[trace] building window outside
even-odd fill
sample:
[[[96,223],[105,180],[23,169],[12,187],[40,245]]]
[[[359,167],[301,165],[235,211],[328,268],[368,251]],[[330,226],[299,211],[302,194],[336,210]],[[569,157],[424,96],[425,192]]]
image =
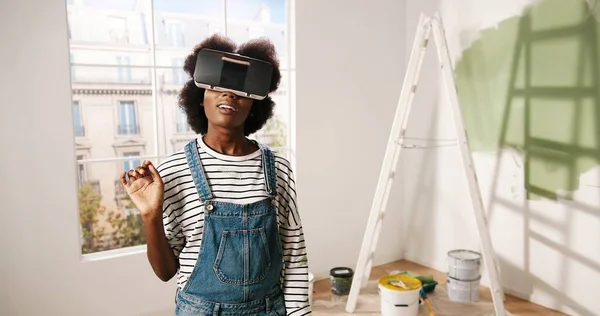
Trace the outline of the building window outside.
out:
[[[185,44],[185,40],[183,23],[178,21],[171,21],[167,22],[166,21],[167,36],[169,40],[170,45],[176,47],[183,47]]]
[[[138,213],[120,184],[121,172],[134,168],[145,160],[150,160],[157,165],[195,136],[187,122],[187,117],[178,107],[177,93],[189,78],[182,68],[183,63],[190,51],[208,35],[219,33],[236,38],[235,32],[246,29],[248,38],[264,36],[269,37],[277,45],[282,69],[282,90],[271,95],[277,104],[275,116],[263,129],[250,137],[263,141],[281,152],[287,153],[291,101],[289,74],[295,72],[287,60],[289,53],[282,34],[288,34],[286,0],[272,1],[268,7],[258,4],[252,9],[240,10],[226,0],[209,0],[202,2],[190,2],[163,0],[138,0],[137,5],[130,8],[122,3],[113,1],[67,1],[69,30],[78,30],[70,33],[70,64],[73,94],[73,125],[77,146],[86,150],[85,156],[78,152],[76,181],[80,184],[78,191],[81,223],[81,248],[83,255],[143,245],[145,240]],[[153,22],[165,21],[164,28],[152,28]],[[138,82],[138,74],[156,74]],[[114,126],[118,129],[112,134],[107,126]],[[177,18],[185,14],[185,23]],[[224,3],[228,14],[223,13]],[[99,190],[111,187],[115,190]]]
[[[173,84],[179,85],[183,85],[186,81],[185,72],[183,69],[183,58],[173,58],[171,63],[173,68],[172,71],[173,80]]]
[[[118,131],[119,135],[124,136],[135,135],[139,134],[139,128],[135,104],[133,101],[119,101],[119,120]]]
[[[118,82],[125,83],[130,83],[132,80],[132,70],[130,66],[131,66],[131,60],[130,56],[116,56],[117,65],[120,65],[117,69],[118,73]]]
[[[188,133],[192,131],[187,121],[187,118],[185,114],[182,109],[178,107],[177,110],[177,132],[180,133]]]
[[[87,165],[78,163],[77,166],[78,167],[77,174],[78,185],[80,186],[84,184],[88,181],[88,177],[86,167],[86,166]],[[77,160],[80,161],[85,159],[85,155],[77,155]]]
[[[140,152],[127,152],[129,153],[124,153],[123,156],[127,158],[131,158],[132,159],[127,159],[123,161],[123,170],[124,172],[128,172],[130,170],[134,169],[141,164],[140,160],[136,158],[140,156]]]
[[[73,101],[73,110],[74,128],[74,132],[76,137],[84,137],[85,135],[85,130],[84,128],[82,115],[80,102],[78,101]]]

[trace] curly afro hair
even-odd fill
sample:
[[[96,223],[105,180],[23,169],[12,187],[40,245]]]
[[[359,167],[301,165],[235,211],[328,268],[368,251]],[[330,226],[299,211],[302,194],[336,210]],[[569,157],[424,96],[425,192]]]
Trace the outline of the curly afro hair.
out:
[[[219,34],[215,34],[207,38],[195,47],[192,53],[186,58],[183,68],[189,76],[189,79],[179,93],[179,106],[186,114],[188,123],[196,133],[204,135],[208,129],[208,120],[205,114],[203,105],[205,89],[196,86],[193,79],[197,57],[197,55],[201,48],[208,48],[242,55],[266,61],[273,65],[273,73],[269,92],[277,91],[281,78],[281,74],[279,68],[279,63],[274,45],[268,39],[264,38],[254,39],[242,44],[238,47],[232,40]],[[271,97],[267,96],[264,100],[253,100],[253,104],[249,115],[244,124],[244,132],[245,136],[252,134],[261,129],[272,116],[275,104]]]

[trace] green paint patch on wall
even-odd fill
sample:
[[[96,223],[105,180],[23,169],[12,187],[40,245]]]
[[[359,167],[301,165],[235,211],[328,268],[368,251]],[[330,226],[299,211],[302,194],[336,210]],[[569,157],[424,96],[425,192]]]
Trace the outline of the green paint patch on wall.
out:
[[[600,102],[599,61],[600,25],[591,13],[585,0],[546,0],[529,9],[525,14],[504,21],[496,28],[482,31],[480,39],[465,50],[455,69],[459,95],[472,150],[485,151],[509,147],[517,148],[525,153],[525,186],[531,198],[542,197],[556,199],[557,190],[572,192],[579,188],[579,175],[600,163]]]

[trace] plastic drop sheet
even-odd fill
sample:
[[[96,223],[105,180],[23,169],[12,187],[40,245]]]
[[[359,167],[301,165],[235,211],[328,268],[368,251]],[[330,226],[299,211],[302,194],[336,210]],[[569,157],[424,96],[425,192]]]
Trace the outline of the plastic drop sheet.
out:
[[[451,301],[448,297],[445,284],[438,284],[433,292],[428,294],[429,301],[434,309],[436,316],[463,316],[467,315],[472,316],[495,316],[493,305],[491,302],[461,303]],[[376,279],[368,282],[367,288],[361,290],[356,307],[355,314],[360,315],[381,315],[380,299]],[[334,296],[329,300],[314,300],[312,306],[313,314],[318,315],[348,315],[345,310],[345,306],[347,301],[347,296]],[[428,310],[425,304],[421,303],[419,307],[419,312],[418,316],[429,316]]]

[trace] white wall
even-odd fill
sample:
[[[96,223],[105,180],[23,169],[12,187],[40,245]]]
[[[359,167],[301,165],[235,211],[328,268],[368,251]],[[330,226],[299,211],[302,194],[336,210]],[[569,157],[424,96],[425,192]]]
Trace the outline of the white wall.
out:
[[[376,0],[370,2],[335,0],[296,0],[297,130],[297,180],[300,210],[304,225],[310,269],[319,278],[327,277],[331,268],[338,266],[355,267],[378,178],[404,73],[404,1]],[[402,194],[399,184],[390,200],[390,211],[383,229],[374,264],[401,259],[401,248],[399,243],[402,214],[399,209]]]
[[[154,276],[147,262],[145,254],[132,255],[116,259],[82,263],[79,256],[79,239],[76,186],[74,138],[72,124],[66,13],[64,0],[10,0],[1,2],[0,9],[0,70],[0,94],[2,101],[0,109],[0,139],[1,197],[0,246],[2,259],[0,265],[0,315],[137,315],[155,310],[166,309],[172,304],[175,287],[173,283],[164,284]]]
[[[171,314],[175,284],[164,284],[154,276],[143,253],[92,262],[81,262],[79,255],[79,239],[70,87],[66,13],[64,0],[9,0],[1,2],[0,35],[0,95],[2,99],[0,122],[2,220],[0,224],[0,241],[2,256],[0,267],[0,315],[108,315]],[[299,202],[304,221],[312,271],[324,278],[331,267],[341,265],[354,266],[364,231],[404,71],[404,6],[402,1],[383,0],[371,1],[368,6],[361,2],[304,0],[297,3],[297,153],[297,171]],[[375,263],[399,259],[401,252],[398,243],[401,212],[391,212],[383,232]],[[399,189],[390,202],[397,210],[401,196]]]
[[[474,157],[485,205],[492,192],[510,203],[500,205],[497,198],[490,211],[490,223],[492,239],[499,259],[503,281],[508,293],[513,293],[540,304],[574,315],[599,315],[600,309],[596,286],[600,281],[600,219],[600,192],[598,188],[599,170],[591,170],[580,178],[580,188],[575,195],[575,202],[526,201],[524,187],[523,155],[505,150],[498,160],[494,152],[475,152]],[[405,258],[446,272],[446,251],[457,248],[467,248],[481,251],[458,148],[454,146],[411,151],[404,171],[411,180],[405,182],[407,198],[404,205],[407,215],[417,219],[409,225],[409,233],[419,242],[410,244],[404,251]],[[452,58],[456,60],[464,49],[478,36],[477,30],[491,27],[505,18],[519,14],[525,5],[532,2],[527,0],[497,1],[432,0],[422,1],[408,1],[406,12],[407,56],[410,51],[418,16],[421,11],[429,14],[441,7],[442,18],[445,22]],[[431,115],[436,121],[430,134],[416,126],[408,131],[422,137],[455,138],[453,122],[445,98],[445,92],[437,78],[441,75],[438,69],[426,64],[419,97],[426,101],[420,102],[415,115],[421,117]],[[494,169],[500,164],[502,172],[498,177],[498,187],[493,191]],[[482,284],[490,285],[484,266]],[[435,55],[431,54],[425,63],[436,63]],[[433,96],[437,94],[438,102],[429,102]],[[414,162],[418,167],[407,167]]]

